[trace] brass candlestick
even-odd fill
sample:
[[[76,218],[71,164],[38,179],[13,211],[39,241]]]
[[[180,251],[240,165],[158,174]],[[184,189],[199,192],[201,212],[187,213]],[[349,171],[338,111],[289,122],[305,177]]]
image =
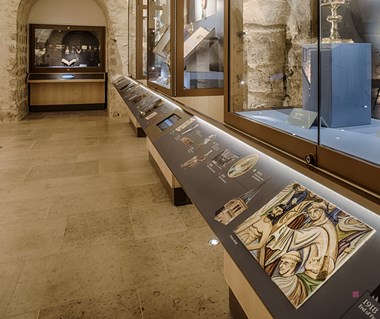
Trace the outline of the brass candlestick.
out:
[[[322,0],[321,4],[322,8],[324,6],[330,6],[331,8],[331,13],[332,14],[327,17],[327,21],[331,23],[330,33],[330,37],[328,38],[324,38],[322,39],[322,43],[350,43],[354,42],[350,39],[341,39],[339,34],[338,27],[340,22],[342,22],[343,18],[342,16],[338,14],[338,10],[340,6],[347,3],[347,0]]]

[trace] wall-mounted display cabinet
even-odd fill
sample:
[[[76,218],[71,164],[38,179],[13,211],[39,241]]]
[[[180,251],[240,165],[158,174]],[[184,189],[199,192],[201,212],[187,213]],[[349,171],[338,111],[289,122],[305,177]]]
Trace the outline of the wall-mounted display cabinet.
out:
[[[159,0],[150,0],[148,9],[148,85],[173,96],[210,95],[222,95],[224,83],[224,1],[216,0],[191,0],[181,1]]]
[[[380,188],[378,181],[380,174],[380,107],[377,103],[380,79],[380,2],[359,0],[315,0],[277,1],[275,6],[273,2],[248,0],[238,1],[226,1],[228,44],[225,51],[228,56],[228,76],[225,83],[228,88],[225,117],[226,122],[296,157],[344,179],[379,196]]]
[[[128,67],[130,76],[135,79],[145,79],[147,75],[147,53],[148,11],[147,0],[130,0],[128,3],[128,39],[129,61]]]
[[[29,41],[30,45],[29,56],[29,73],[54,73],[77,72],[105,72],[105,27],[81,26],[57,25],[36,25],[32,24],[30,27],[30,36]]]
[[[40,25],[30,24],[29,29],[29,73],[28,77],[29,93],[29,111],[38,111],[78,109],[97,109],[106,107],[105,27],[92,26],[50,25]]]

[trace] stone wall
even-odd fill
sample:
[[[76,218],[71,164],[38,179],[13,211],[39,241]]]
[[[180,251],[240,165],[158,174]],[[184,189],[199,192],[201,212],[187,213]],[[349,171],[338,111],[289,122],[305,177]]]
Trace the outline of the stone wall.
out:
[[[17,25],[18,17],[22,15],[25,10],[29,10],[27,6],[19,11],[19,1],[15,0],[10,0],[7,5],[3,4],[0,14],[0,37],[3,41],[0,50],[0,121],[15,121],[26,114],[26,107],[27,95],[25,82],[26,78],[25,64],[26,58],[26,38],[27,32],[25,26],[21,23]]]
[[[288,106],[300,106],[302,102],[301,70],[302,56],[302,43],[310,43],[311,29],[311,8],[310,1],[298,0],[240,0],[233,3],[232,20],[233,36],[236,35],[232,41],[234,56],[234,69],[232,73],[232,84],[236,93],[233,98],[234,111],[239,111],[253,109],[280,108]]]
[[[27,72],[27,20],[30,9],[38,0],[3,0],[2,10],[0,12],[0,35],[3,45],[0,46],[0,122],[17,121],[23,118],[27,113],[27,103],[28,97],[26,80]],[[126,116],[125,109],[120,105],[120,101],[112,93],[113,88],[111,82],[113,78],[119,74],[126,74],[128,71],[128,0],[96,0],[99,5],[103,10],[107,21],[107,58],[109,82],[108,87],[109,91],[108,106],[110,116]]]

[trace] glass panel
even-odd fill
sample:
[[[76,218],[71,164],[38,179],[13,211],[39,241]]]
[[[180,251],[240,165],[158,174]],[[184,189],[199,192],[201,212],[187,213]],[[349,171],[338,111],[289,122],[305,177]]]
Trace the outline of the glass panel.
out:
[[[318,140],[317,112],[318,98],[318,70],[317,29],[317,7],[314,0],[270,1],[241,0],[235,1],[231,0],[229,9],[230,23],[230,111],[253,121],[270,126],[295,136],[315,142]]]
[[[223,88],[223,67],[224,63],[223,46],[224,22],[224,0],[186,0],[184,3],[184,89],[207,88]]]
[[[320,144],[363,159],[375,164],[380,165],[380,108],[379,104],[380,72],[380,0],[362,0],[336,1],[323,1],[321,5],[321,35],[322,39],[320,59],[321,63],[321,123]]]
[[[153,0],[149,2],[149,34],[150,32],[148,48],[148,80],[166,88],[170,88],[171,80],[170,75],[171,71],[170,38],[170,0]]]
[[[71,69],[79,68],[84,69],[89,67],[99,69],[103,68],[102,63],[103,59],[102,54],[102,30],[80,30],[69,27],[55,28],[40,28],[38,27],[34,29],[34,51],[32,56],[34,61],[34,67],[36,70],[41,69],[57,68],[67,69],[68,67]]]
[[[147,51],[148,31],[148,11],[145,7],[143,10],[143,17],[142,26],[143,30],[142,51],[142,56],[143,72],[143,76],[146,77],[147,75]]]
[[[129,62],[128,66],[129,74],[132,77],[136,79],[137,77],[137,72],[136,43],[137,39],[136,37],[137,17],[137,1],[135,0],[129,0],[128,3],[128,19],[129,17],[128,26],[128,36],[129,58]]]

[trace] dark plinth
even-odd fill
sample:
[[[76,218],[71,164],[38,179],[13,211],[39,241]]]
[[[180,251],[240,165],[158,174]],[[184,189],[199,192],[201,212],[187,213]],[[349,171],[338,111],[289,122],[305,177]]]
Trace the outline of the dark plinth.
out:
[[[366,125],[371,124],[371,44],[367,43],[332,43],[330,44],[322,44],[318,55],[318,47],[315,45],[304,45],[303,50],[303,69],[302,80],[303,108],[310,111],[318,112],[318,95],[320,91],[320,101],[321,108],[320,112],[322,125],[329,127],[340,127],[349,126]]]

